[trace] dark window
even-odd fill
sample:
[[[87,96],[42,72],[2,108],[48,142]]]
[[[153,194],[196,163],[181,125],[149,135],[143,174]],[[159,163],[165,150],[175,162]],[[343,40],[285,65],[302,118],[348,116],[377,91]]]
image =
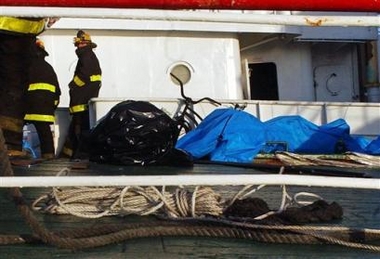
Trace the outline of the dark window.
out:
[[[250,82],[251,100],[279,100],[278,90],[277,75],[276,65],[271,62],[269,63],[255,63],[249,64],[250,76]]]

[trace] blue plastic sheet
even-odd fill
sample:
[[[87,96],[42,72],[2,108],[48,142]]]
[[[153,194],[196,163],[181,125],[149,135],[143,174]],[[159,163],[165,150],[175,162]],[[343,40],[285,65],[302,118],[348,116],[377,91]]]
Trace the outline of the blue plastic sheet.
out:
[[[350,135],[350,128],[344,119],[339,119],[324,125],[318,126],[300,116],[280,116],[265,122],[262,122],[252,115],[244,111],[228,108],[226,109],[217,109],[210,114],[201,122],[199,126],[178,140],[176,148],[181,149],[189,153],[196,159],[206,158],[212,161],[223,162],[231,162],[248,163],[252,162],[258,153],[273,153],[277,151],[286,151],[303,154],[329,154],[342,153],[347,151],[356,152],[374,155],[380,155],[380,136],[373,140],[360,136],[354,136]]]
[[[255,117],[245,112],[232,109],[216,109],[200,123],[198,127],[179,139],[176,146],[177,149],[182,149],[188,152],[196,159],[198,159],[206,157],[213,161],[228,161],[232,162],[251,161],[258,153],[265,142],[265,135],[264,124]]]

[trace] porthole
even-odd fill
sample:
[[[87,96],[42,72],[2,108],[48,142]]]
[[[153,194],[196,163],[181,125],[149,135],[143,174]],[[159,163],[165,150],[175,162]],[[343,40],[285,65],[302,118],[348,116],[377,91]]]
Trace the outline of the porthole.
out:
[[[180,62],[182,63],[177,63],[172,66],[171,67],[169,70],[169,75],[170,77],[172,82],[177,85],[180,85],[180,82],[178,81],[179,79],[182,83],[184,85],[190,81],[192,74],[192,70],[190,66],[186,63]]]

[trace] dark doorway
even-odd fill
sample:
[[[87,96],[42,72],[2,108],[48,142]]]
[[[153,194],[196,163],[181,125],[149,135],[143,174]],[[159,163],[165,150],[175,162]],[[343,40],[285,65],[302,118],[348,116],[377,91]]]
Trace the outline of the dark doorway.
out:
[[[272,61],[267,63],[252,63],[248,65],[250,74],[250,84],[251,100],[279,100],[278,90],[277,75],[276,65]]]

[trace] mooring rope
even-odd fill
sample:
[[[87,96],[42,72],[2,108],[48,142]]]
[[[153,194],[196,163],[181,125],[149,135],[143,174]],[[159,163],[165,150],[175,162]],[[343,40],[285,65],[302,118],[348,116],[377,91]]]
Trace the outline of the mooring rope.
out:
[[[53,187],[51,193],[40,196],[32,203],[33,210],[51,214],[69,214],[83,218],[99,218],[104,216],[125,215],[133,214],[143,216],[154,214],[155,215],[165,215],[172,218],[181,217],[197,217],[205,215],[211,215],[217,217],[222,216],[224,212],[237,200],[243,200],[255,192],[265,187],[265,185],[257,186],[250,185],[242,187],[230,201],[226,201],[210,187],[195,186],[193,191],[187,190],[183,188],[177,188],[173,194],[165,190],[165,185],[160,192],[157,187],[151,186],[145,188],[138,186],[128,186],[123,188],[107,187],[87,187],[59,188]],[[311,201],[300,201],[298,197],[303,196],[312,197],[322,201],[322,197],[312,193],[302,192],[295,194],[293,198],[288,194],[286,186],[282,184],[282,201],[279,209],[275,211],[270,211],[258,216],[253,219],[257,220],[261,220],[273,215],[279,214],[292,205],[300,205],[311,204]],[[69,175],[69,169],[65,168],[60,171],[56,176]],[[281,167],[279,174],[284,172],[284,167]]]
[[[280,206],[277,211],[270,211],[261,215],[255,217],[254,220],[261,220],[273,215],[279,214],[285,210],[292,205],[308,205],[312,203],[312,201],[305,201],[299,200],[299,197],[303,196],[316,198],[318,200],[323,200],[323,198],[317,194],[306,192],[301,192],[297,193],[292,197],[288,194],[286,185],[281,185],[282,193],[282,197]],[[227,205],[224,209],[224,212],[229,207],[237,200],[243,200],[254,193],[267,186],[263,184],[256,187],[253,185],[249,185],[243,186],[243,188],[233,196],[233,198],[228,201]],[[283,174],[285,167],[282,166],[280,169],[279,174]]]
[[[50,194],[41,196],[34,201],[32,205],[33,210],[53,214],[69,214],[84,218],[99,218],[104,216],[121,215],[128,215],[132,214],[142,216],[154,214],[164,214],[171,217],[198,217],[204,215],[221,216],[223,212],[224,203],[221,197],[209,187],[196,187],[193,192],[183,188],[177,189],[172,193],[164,190],[160,191],[154,186],[143,187],[135,186],[129,186],[124,188],[103,187],[95,188],[88,188],[84,187],[78,188],[68,188],[66,189],[54,188]]]
[[[356,229],[341,227],[327,226],[329,227],[317,226],[305,226],[283,225],[271,225],[253,224],[245,222],[238,222],[225,219],[216,219],[206,218],[204,219],[197,219],[198,221],[213,222],[220,224],[225,224],[231,226],[241,227],[245,229],[256,229],[262,231],[289,231],[294,233],[303,234],[310,237],[315,237],[316,239],[325,241],[326,243],[339,245],[352,248],[357,248],[375,251],[380,253],[380,246],[374,245],[364,244],[350,241],[355,238],[355,234],[362,236],[364,233],[368,239],[366,240],[379,240],[380,236],[380,230],[374,229]],[[193,219],[180,219],[183,220],[188,220],[192,221]],[[336,236],[337,232],[340,235]]]
[[[280,161],[288,165],[304,165],[308,166],[312,165],[319,166],[347,167],[354,168],[365,168],[372,167],[376,168],[380,167],[380,162],[378,156],[364,154],[353,152],[347,152],[341,155],[340,154],[340,159],[336,158],[330,155],[301,155],[294,153],[283,151],[281,152],[276,152],[275,157]]]

